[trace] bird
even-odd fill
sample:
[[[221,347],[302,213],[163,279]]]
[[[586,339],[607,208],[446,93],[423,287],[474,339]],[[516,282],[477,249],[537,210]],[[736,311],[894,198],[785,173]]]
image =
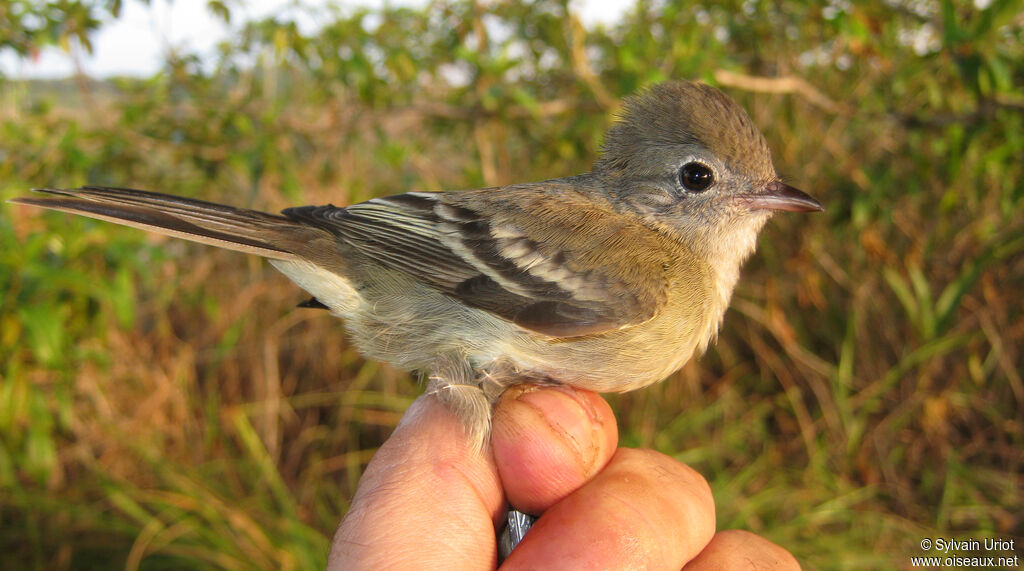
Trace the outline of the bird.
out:
[[[364,356],[426,375],[428,393],[433,393],[460,419],[474,450],[483,450],[489,438],[492,407],[505,389],[519,383],[560,384],[600,392],[625,392],[663,380],[715,340],[744,262],[754,252],[759,232],[775,211],[810,212],[825,209],[814,197],[783,182],[775,171],[767,141],[741,106],[717,88],[698,82],[667,80],[625,99],[590,172],[561,178],[482,189],[397,194],[347,206],[299,206],[273,214],[154,192],[99,186],[33,189],[42,195],[16,198],[11,202],[82,215],[267,258],[271,264],[313,297],[305,306],[323,308],[346,321],[346,331]]]

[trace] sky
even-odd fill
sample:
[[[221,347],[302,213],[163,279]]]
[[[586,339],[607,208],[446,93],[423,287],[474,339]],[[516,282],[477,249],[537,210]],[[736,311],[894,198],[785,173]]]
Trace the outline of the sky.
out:
[[[203,54],[212,52],[217,43],[227,37],[238,21],[287,14],[291,11],[289,0],[248,0],[231,4],[233,25],[226,25],[206,9],[207,0],[151,0],[149,4],[129,0],[124,2],[121,15],[116,21],[104,25],[93,38],[93,53],[80,55],[82,67],[87,75],[99,78],[115,75],[145,77],[156,74],[167,50],[174,48],[181,52]],[[0,51],[0,73],[10,78],[57,78],[71,76],[74,71],[73,59],[58,47],[45,48],[36,59],[18,58],[8,50]],[[573,7],[585,25],[614,22],[632,4],[634,0],[574,0]],[[340,7],[380,7],[386,0],[333,0]],[[389,6],[423,6],[426,0],[387,0]],[[332,0],[302,0],[305,5],[323,6]],[[308,32],[316,24],[299,19],[298,23]]]

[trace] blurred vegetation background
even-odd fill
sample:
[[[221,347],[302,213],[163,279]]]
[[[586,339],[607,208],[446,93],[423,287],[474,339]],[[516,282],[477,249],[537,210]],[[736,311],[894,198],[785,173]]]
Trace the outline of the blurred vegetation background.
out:
[[[557,177],[588,170],[622,97],[662,79],[691,78],[718,85],[739,100],[765,132],[783,177],[828,205],[824,215],[777,215],[760,239],[759,251],[747,266],[716,347],[665,382],[636,393],[608,396],[619,417],[625,445],[653,447],[689,463],[709,479],[716,495],[720,528],[752,529],[790,549],[808,569],[908,568],[924,537],[1017,538],[1017,551],[984,555],[1024,556],[1024,123],[1024,11],[1020,2],[943,0],[642,2],[612,26],[584,27],[567,2],[437,1],[420,8],[302,7],[252,23],[230,20],[237,4],[210,0],[206,5],[237,30],[210,61],[191,53],[169,52],[162,71],[147,79],[28,81],[0,77],[0,199],[24,194],[30,187],[99,184],[152,189],[273,211],[297,204],[346,204],[405,191],[467,188]],[[261,260],[90,220],[2,204],[0,222],[0,568],[126,568],[309,569],[324,566],[328,542],[365,464],[421,389],[413,376],[362,359],[346,341],[342,323],[319,312],[294,308],[304,294]],[[87,48],[99,25],[122,9],[120,0],[0,1],[0,47],[27,57],[49,44]],[[314,32],[302,32],[293,15],[302,12],[320,23]]]

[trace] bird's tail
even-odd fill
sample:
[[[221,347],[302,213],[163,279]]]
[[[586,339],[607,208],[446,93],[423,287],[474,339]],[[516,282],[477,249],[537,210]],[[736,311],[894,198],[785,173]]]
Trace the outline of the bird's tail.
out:
[[[11,202],[73,213],[238,251],[257,254],[274,260],[295,260],[307,241],[326,233],[284,216],[228,206],[204,201],[145,191],[120,188],[87,186],[75,189],[33,189],[48,196],[13,198]]]

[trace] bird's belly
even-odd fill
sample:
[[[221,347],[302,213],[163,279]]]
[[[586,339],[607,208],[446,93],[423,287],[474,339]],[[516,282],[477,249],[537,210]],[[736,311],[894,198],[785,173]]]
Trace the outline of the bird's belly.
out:
[[[623,392],[641,388],[661,380],[680,368],[697,353],[702,352],[716,333],[719,317],[707,314],[706,310],[693,315],[680,315],[671,311],[649,322],[634,327],[598,335],[568,339],[547,339],[531,336],[526,339],[519,338],[505,348],[505,353],[526,376],[539,376],[580,388],[602,392]]]

